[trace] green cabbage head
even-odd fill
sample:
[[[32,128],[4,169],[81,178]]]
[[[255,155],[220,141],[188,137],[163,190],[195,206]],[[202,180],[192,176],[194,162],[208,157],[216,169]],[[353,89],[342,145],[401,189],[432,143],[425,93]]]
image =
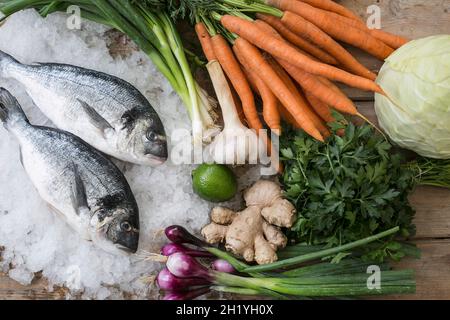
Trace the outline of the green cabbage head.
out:
[[[423,156],[442,159],[450,159],[450,35],[437,35],[409,42],[400,48],[387,59],[380,72],[377,81],[390,99],[376,93],[375,102],[375,109],[381,127],[395,143],[404,148],[412,150]]]

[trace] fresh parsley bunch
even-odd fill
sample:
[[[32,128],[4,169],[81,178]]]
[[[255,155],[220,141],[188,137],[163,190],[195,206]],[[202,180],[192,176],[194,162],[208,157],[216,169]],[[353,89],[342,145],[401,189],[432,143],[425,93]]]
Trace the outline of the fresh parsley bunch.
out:
[[[415,227],[412,223],[414,212],[408,200],[408,195],[414,187],[414,173],[403,165],[402,156],[398,153],[393,153],[391,144],[387,141],[370,126],[366,124],[359,126],[347,123],[344,136],[332,135],[325,144],[317,141],[300,130],[287,129],[281,139],[281,155],[285,170],[281,178],[286,191],[286,195],[295,205],[298,211],[298,220],[289,232],[290,238],[296,242],[325,245],[330,247],[361,239],[396,226],[400,227],[400,235],[405,238],[415,234]],[[365,258],[381,261],[388,256],[397,260],[407,254],[402,249],[403,245],[391,239],[367,248],[363,253]],[[338,130],[341,126],[336,122],[334,130]]]

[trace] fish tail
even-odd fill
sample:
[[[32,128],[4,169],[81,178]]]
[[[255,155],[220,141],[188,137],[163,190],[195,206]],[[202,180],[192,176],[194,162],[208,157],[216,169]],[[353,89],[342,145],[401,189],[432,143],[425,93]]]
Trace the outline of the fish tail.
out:
[[[19,64],[19,62],[14,58],[10,55],[0,50],[0,76],[6,77],[8,74],[8,68],[9,66]]]
[[[16,98],[7,90],[3,88],[0,88],[0,121],[5,123],[6,126],[11,123],[18,122],[28,121],[25,114]]]

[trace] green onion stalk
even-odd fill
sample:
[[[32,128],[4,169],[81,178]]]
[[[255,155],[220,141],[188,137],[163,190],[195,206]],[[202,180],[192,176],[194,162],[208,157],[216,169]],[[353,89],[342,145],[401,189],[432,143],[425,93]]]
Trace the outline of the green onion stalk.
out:
[[[165,262],[165,268],[158,274],[156,282],[162,291],[170,291],[202,285],[210,290],[245,295],[254,295],[267,296],[277,299],[308,299],[314,297],[342,297],[391,294],[413,293],[415,289],[414,272],[410,270],[392,270],[388,263],[379,263],[372,261],[364,261],[358,258],[351,257],[336,263],[320,260],[327,259],[336,254],[347,252],[351,253],[356,249],[381,241],[383,238],[392,236],[399,232],[399,227],[392,228],[371,236],[333,248],[325,248],[316,246],[306,249],[302,247],[289,253],[292,257],[269,264],[251,266],[233,256],[232,254],[212,246],[190,233],[183,226],[173,225],[165,228],[165,235],[171,243],[164,246],[161,251],[165,258],[156,261]],[[196,257],[205,257],[206,251],[220,259],[220,264],[215,261],[210,269],[204,260],[198,261]],[[379,270],[378,276],[371,274],[369,267],[377,266]],[[192,250],[184,244],[201,248]],[[293,252],[304,252],[297,255]],[[378,279],[379,283],[374,282]]]
[[[414,270],[390,270],[388,263],[376,264],[379,269],[380,283],[376,288],[371,286],[371,276],[368,272],[368,267],[376,263],[353,259],[343,260],[339,264],[327,263],[313,263],[319,259],[363,246],[394,234],[400,229],[396,227],[364,239],[333,248],[319,250],[266,265],[250,266],[243,262],[236,259],[228,253],[216,248],[210,247],[203,248],[220,258],[228,261],[240,274],[236,274],[210,269],[201,264],[193,257],[183,252],[177,252],[167,257],[165,274],[176,277],[171,280],[163,276],[158,284],[162,288],[176,287],[188,283],[178,279],[193,281],[192,279],[203,279],[206,285],[211,284],[211,290],[236,293],[243,295],[262,295],[280,299],[311,297],[340,297],[394,294],[415,293]],[[299,265],[306,262],[312,262],[308,265]],[[291,269],[282,271],[287,268]]]
[[[216,132],[215,122],[216,118],[211,101],[204,90],[200,87],[194,78],[180,37],[170,16],[165,11],[154,5],[153,1],[107,0],[66,0],[62,1],[38,0],[5,0],[0,3],[0,11],[4,14],[2,20],[19,11],[30,8],[36,9],[41,15],[46,16],[51,13],[61,11],[65,12],[69,6],[76,5],[81,9],[81,16],[86,19],[112,27],[124,33],[137,44],[142,51],[146,53],[180,97],[186,107],[192,123],[194,143],[201,143]]]
[[[212,247],[205,248],[206,250],[220,258],[229,262],[234,268],[240,272],[256,275],[261,275],[262,272],[266,272],[283,269],[294,267],[304,263],[332,256],[340,253],[345,252],[368,245],[379,240],[396,234],[400,229],[399,227],[395,227],[379,233],[359,240],[335,247],[318,250],[295,256],[272,263],[262,265],[250,266],[219,249]]]

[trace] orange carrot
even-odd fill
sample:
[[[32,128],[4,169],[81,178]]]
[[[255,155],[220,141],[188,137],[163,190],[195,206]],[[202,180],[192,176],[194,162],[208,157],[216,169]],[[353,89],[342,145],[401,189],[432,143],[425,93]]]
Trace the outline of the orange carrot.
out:
[[[212,45],[211,40],[211,38],[205,26],[202,22],[200,22],[195,25],[195,30],[203,51],[208,61],[211,61],[216,59]]]
[[[335,92],[337,93],[345,96],[345,95],[338,86],[328,79],[323,77],[318,76],[317,79],[324,84],[329,88]]]
[[[312,6],[335,13],[340,15],[354,20],[359,21],[362,23],[362,19],[350,10],[339,4],[331,0],[299,0],[299,1],[307,3]]]
[[[278,110],[278,100],[270,89],[258,75],[250,70],[244,68],[244,72],[245,72],[249,81],[252,85],[252,87],[255,87],[262,100],[263,104],[263,117],[265,121],[270,129],[275,131],[280,132],[281,128],[280,121],[280,116]],[[239,61],[243,60],[241,56],[238,51],[238,50],[235,50],[235,53]]]
[[[320,78],[304,71],[283,60],[279,60],[279,62],[283,67],[298,84],[307,92],[311,93],[323,102],[334,107],[340,111],[354,115],[358,113],[352,101],[346,96],[342,92],[342,94],[337,93],[328,86],[318,79]]]
[[[277,107],[281,104],[272,91],[260,77],[259,75],[249,68],[243,68],[251,85],[257,93],[261,97],[263,104],[263,117],[270,129],[277,133],[281,133],[280,114]],[[248,66],[248,64],[245,60],[244,56],[240,53],[238,48],[233,45],[233,49],[237,58],[243,66]]]
[[[298,90],[293,83],[289,75],[296,80],[300,87],[316,95],[324,102],[332,105],[342,112],[354,115],[358,113],[352,101],[335,86],[332,82],[327,79],[307,73],[301,69],[289,64],[281,59],[277,59],[278,63],[275,63],[270,60],[269,61],[274,69],[292,92],[294,93]],[[278,38],[284,40],[278,32],[265,22],[260,20],[256,20],[255,23],[259,26],[266,32],[272,34]],[[326,81],[320,81],[319,77]],[[320,128],[320,124],[316,125],[321,129]],[[297,49],[301,52],[303,50]],[[304,54],[309,56],[306,52]]]
[[[328,105],[323,102],[313,95],[309,93],[305,92],[305,96],[308,101],[316,113],[327,123],[336,121],[335,120],[335,119],[332,115],[331,111]]]
[[[272,35],[275,36],[280,39],[283,39],[279,32],[269,24],[262,20],[258,19],[254,21],[254,24],[259,27],[262,31],[267,32]]]
[[[399,48],[410,41],[409,39],[396,35],[389,33],[379,29],[369,29],[370,34],[374,37],[382,41],[391,47],[395,49]]]
[[[397,49],[408,42],[409,42],[409,39],[389,33],[385,31],[378,29],[369,29],[363,21],[358,19],[358,20],[347,17],[334,12],[326,11],[325,12],[329,17],[329,19],[336,20],[343,22],[370,34],[375,38],[383,42],[390,47],[394,49]],[[301,0],[303,2],[307,2],[309,1]]]
[[[306,98],[312,107],[319,116],[327,123],[332,123],[336,121],[336,120],[332,114],[331,111],[330,107],[318,99],[314,96],[308,93],[305,93]],[[345,131],[344,129],[340,129],[335,133],[339,136],[343,136],[345,135]]]
[[[212,37],[211,39],[214,52],[219,62],[239,96],[242,104],[242,108],[250,128],[254,129],[258,132],[263,127],[257,112],[253,94],[249,84],[239,64],[226,40],[219,34]]]
[[[278,103],[278,110],[280,114],[282,119],[289,124],[294,127],[298,129],[301,129],[301,127],[296,121],[286,108],[280,103],[279,105]]]
[[[327,11],[326,14],[328,14],[329,18],[333,20],[338,20],[351,26],[359,29],[370,34],[375,38],[383,42],[390,47],[394,49],[397,49],[411,40],[400,36],[398,36],[390,33],[379,29],[369,29],[365,23],[361,20],[357,20],[341,15],[337,13]],[[303,2],[307,1],[302,0]]]
[[[316,127],[324,137],[327,137],[331,134],[323,122],[315,113],[310,107],[307,102],[301,91],[299,91],[297,87],[290,77],[278,62],[271,57],[266,55],[265,59],[266,59],[280,78],[286,85],[290,91],[295,97],[299,105],[303,106],[303,112],[308,115],[308,116]]]
[[[310,22],[314,24],[332,37],[357,47],[367,52],[381,60],[383,60],[393,53],[394,49],[388,46],[383,42],[375,38],[368,33],[360,29],[347,24],[338,19],[333,19],[329,12],[315,8],[305,3],[294,0],[276,0],[272,1],[268,1],[276,5],[280,9],[284,11],[289,11],[298,15]]]
[[[299,49],[303,50],[318,59],[318,60],[328,64],[334,65],[338,64],[337,60],[332,56],[323,50],[307,41],[290,30],[277,18],[273,16],[269,15],[261,14],[257,14],[257,18],[262,20],[269,24],[274,28],[287,40],[299,48]]]
[[[266,97],[263,98],[263,116],[269,126],[273,130],[278,130],[274,133],[280,133],[281,128],[278,110],[275,110],[276,114],[271,113],[271,111],[267,110],[274,107],[266,104],[271,103]],[[246,64],[244,57],[240,53],[236,46],[233,46],[233,50],[237,59],[241,63],[242,69],[246,76],[252,88],[256,92],[261,95],[262,89],[256,81],[255,76],[258,77],[255,73],[244,67]],[[268,155],[271,156],[273,153],[273,146],[271,140],[267,134],[260,135],[267,148]],[[278,100],[274,96],[275,102],[275,108],[278,102]],[[268,118],[266,112],[270,113]],[[273,129],[271,125],[275,126]],[[275,119],[278,118],[278,120]]]
[[[282,40],[287,44],[294,48],[301,53],[311,59],[317,62],[321,61],[312,55],[297,47],[290,42],[286,39],[272,26],[268,23],[262,20],[258,19],[254,21],[254,24],[258,26],[262,31],[267,32],[272,35],[276,37],[278,39]]]
[[[238,116],[242,124],[243,123],[245,126],[247,123],[247,122],[243,109],[241,101],[236,91],[230,82],[229,78],[228,80],[227,78],[228,85],[229,85],[233,100],[233,101],[235,105]]]
[[[303,105],[305,105],[305,111],[309,118],[310,117],[315,125],[319,130],[322,135],[326,138],[330,136],[331,134],[330,130],[326,126],[324,121],[320,118],[312,108],[311,106],[303,94],[303,93],[298,91],[299,93],[300,100]]]
[[[325,50],[338,60],[346,69],[355,74],[372,80],[376,79],[376,75],[374,74],[364,66],[344,48],[327,34],[313,24],[301,17],[291,12],[286,11],[281,19],[282,23],[292,31],[300,35]]]
[[[377,92],[384,94],[381,88],[374,82],[365,78],[351,74],[345,71],[329,65],[312,60],[282,40],[278,39],[274,36],[261,31],[259,27],[252,22],[241,18],[228,15],[224,15],[221,20],[222,25],[228,30],[235,33],[276,57],[283,59],[310,73],[323,76],[330,79],[342,82],[350,86],[364,90]]]
[[[235,46],[244,59],[246,64],[245,67],[254,72],[257,72],[260,77],[272,91],[286,108],[303,130],[319,141],[323,141],[323,138],[321,134],[315,126],[310,118],[304,113],[303,106],[299,106],[295,97],[286,86],[284,82],[280,79],[278,75],[264,58],[258,49],[249,42],[243,38],[238,38],[235,42]]]

